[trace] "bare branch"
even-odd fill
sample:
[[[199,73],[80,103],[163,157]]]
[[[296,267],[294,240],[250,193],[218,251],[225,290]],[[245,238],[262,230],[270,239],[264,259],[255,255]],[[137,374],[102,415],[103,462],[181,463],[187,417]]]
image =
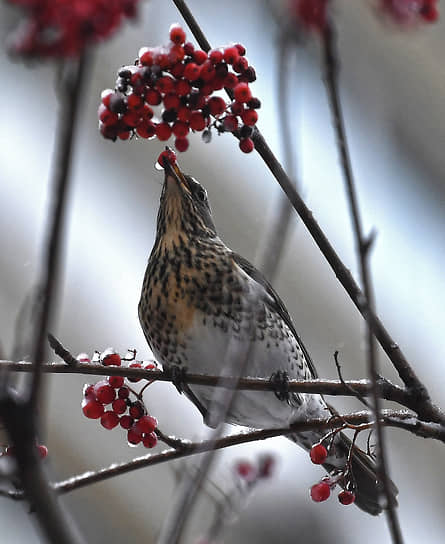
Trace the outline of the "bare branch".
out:
[[[372,313],[374,309],[374,301],[369,262],[370,238],[365,241],[352,168],[338,87],[338,55],[336,50],[335,33],[333,24],[330,20],[322,33],[323,56],[326,85],[331,108],[346,189],[347,198],[352,219],[354,237],[359,261],[360,276],[365,298],[363,305],[364,311],[363,316],[367,324],[366,338],[367,350],[367,364],[368,372],[371,382],[371,397],[373,409],[375,416],[375,424],[377,452],[376,457],[376,472],[386,500],[386,506],[385,510],[392,539],[395,544],[403,544],[403,538],[396,508],[396,499],[392,492],[387,459],[386,444],[383,429],[379,415],[381,410],[381,405],[379,393],[379,369],[373,325]]]

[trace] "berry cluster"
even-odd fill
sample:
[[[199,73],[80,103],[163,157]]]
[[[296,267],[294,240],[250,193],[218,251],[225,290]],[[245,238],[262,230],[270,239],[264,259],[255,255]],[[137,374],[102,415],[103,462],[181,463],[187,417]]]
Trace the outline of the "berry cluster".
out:
[[[419,22],[425,22],[432,23],[437,21],[439,17],[438,6],[437,8],[438,0],[380,0],[380,9],[383,14],[390,18],[394,22],[406,26],[413,25]]]
[[[82,407],[83,414],[89,419],[100,419],[100,423],[105,429],[110,430],[118,426],[126,430],[128,443],[133,446],[141,443],[147,448],[153,448],[157,443],[157,436],[155,432],[157,425],[157,419],[149,414],[142,398],[143,389],[139,394],[133,390],[128,382],[138,382],[141,378],[125,378],[121,376],[110,376],[93,384],[85,385],[83,394]],[[135,351],[129,358],[123,358],[110,348],[101,353],[96,352],[93,361],[99,361],[105,366],[121,366],[122,361],[134,361]],[[139,362],[132,362],[128,367],[133,368],[141,368],[152,370],[157,368],[154,362],[143,363]],[[81,354],[76,358],[81,362],[85,363],[90,361],[87,355]]]
[[[311,487],[310,491],[310,495],[313,501],[318,502],[322,502],[328,499],[331,493],[331,490],[340,482],[346,482],[346,487],[352,487],[353,485],[351,480],[348,476],[349,469],[347,465],[346,470],[334,476],[326,476],[319,482]],[[323,464],[326,460],[328,456],[328,450],[322,443],[318,443],[313,445],[310,451],[310,455],[311,461],[315,464]],[[346,505],[352,504],[355,500],[355,494],[349,489],[343,489],[338,495],[338,499],[341,504]]]
[[[185,43],[186,34],[179,25],[175,24],[170,27],[170,42],[167,46],[141,47],[135,65],[122,67],[119,71],[114,90],[109,89],[103,90],[98,111],[100,133],[106,138],[114,141],[118,138],[126,140],[135,135],[147,139],[156,137],[161,141],[166,141],[173,135],[175,139],[174,145],[178,151],[183,152],[189,148],[188,135],[190,131],[203,132],[203,140],[210,141],[212,127],[219,133],[227,131],[234,133],[240,138],[240,149],[247,153],[254,149],[254,143],[250,137],[258,118],[257,110],[261,105],[259,100],[252,96],[249,84],[256,79],[255,69],[248,63],[244,46],[238,44],[212,50],[207,53],[194,47],[190,42]],[[227,103],[222,97],[213,94],[225,88],[234,99]],[[159,106],[159,118],[155,117],[155,106]]]
[[[59,57],[78,56],[87,45],[108,37],[120,26],[124,17],[135,17],[138,0],[8,0],[12,3],[22,6],[27,12],[27,17],[10,38],[10,45],[12,52],[25,56],[36,57]]]

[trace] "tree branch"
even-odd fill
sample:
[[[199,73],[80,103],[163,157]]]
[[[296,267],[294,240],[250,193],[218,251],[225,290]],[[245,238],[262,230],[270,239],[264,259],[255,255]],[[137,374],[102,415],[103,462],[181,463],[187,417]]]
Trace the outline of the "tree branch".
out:
[[[396,544],[403,544],[403,538],[396,508],[396,500],[394,495],[391,491],[391,481],[388,467],[386,445],[382,424],[379,416],[381,409],[379,390],[379,369],[373,323],[371,314],[374,310],[374,300],[369,263],[370,242],[364,238],[362,224],[356,191],[339,93],[338,78],[338,55],[336,50],[335,33],[332,22],[328,21],[322,33],[323,59],[325,79],[334,125],[346,189],[347,198],[352,219],[354,237],[359,263],[360,276],[365,298],[363,316],[366,322],[367,368],[371,383],[371,397],[373,409],[375,416],[375,429],[377,440],[376,470],[378,479],[381,484],[386,503],[385,511],[392,540]]]

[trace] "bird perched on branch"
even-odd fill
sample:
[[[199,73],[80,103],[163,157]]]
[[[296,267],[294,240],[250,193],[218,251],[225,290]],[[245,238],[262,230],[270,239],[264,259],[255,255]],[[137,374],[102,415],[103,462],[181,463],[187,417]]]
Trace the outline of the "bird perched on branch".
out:
[[[186,368],[192,372],[210,375],[237,375],[263,378],[280,375],[299,380],[317,378],[317,372],[307,350],[299,337],[289,314],[277,293],[257,269],[245,259],[227,247],[218,235],[212,217],[206,189],[192,177],[183,174],[175,161],[164,160],[165,176],[157,222],[157,233],[144,278],[139,307],[139,319],[147,341],[158,360],[168,369]],[[236,392],[236,398],[227,408],[225,420],[230,423],[256,428],[282,427],[293,422],[329,417],[332,413],[322,395],[244,390]],[[339,485],[354,491],[356,505],[374,516],[382,511],[374,463],[370,457],[351,443],[344,433],[337,433],[323,465],[329,473],[336,474]],[[207,424],[213,427],[218,422],[215,416],[214,387],[194,386],[185,390],[201,411]],[[308,451],[323,438],[323,431],[308,431],[294,434],[288,437]]]

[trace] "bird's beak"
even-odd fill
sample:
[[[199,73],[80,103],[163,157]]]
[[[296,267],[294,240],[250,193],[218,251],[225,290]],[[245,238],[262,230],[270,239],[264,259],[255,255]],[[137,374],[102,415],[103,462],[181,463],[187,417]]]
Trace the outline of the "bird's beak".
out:
[[[184,175],[179,168],[176,162],[172,164],[171,162],[164,158],[164,162],[165,178],[166,182],[169,177],[174,179],[180,188],[190,193],[189,187]]]

